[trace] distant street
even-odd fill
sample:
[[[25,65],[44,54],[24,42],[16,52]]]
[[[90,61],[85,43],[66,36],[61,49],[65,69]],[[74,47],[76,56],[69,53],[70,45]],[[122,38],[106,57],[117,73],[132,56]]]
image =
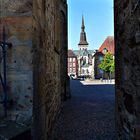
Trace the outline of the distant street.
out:
[[[100,82],[82,82],[82,83],[78,80],[71,80],[71,90],[72,98],[64,103],[64,105],[62,109],[62,112],[59,118],[55,127],[55,140],[115,140],[115,100],[114,85],[112,84],[100,84]]]

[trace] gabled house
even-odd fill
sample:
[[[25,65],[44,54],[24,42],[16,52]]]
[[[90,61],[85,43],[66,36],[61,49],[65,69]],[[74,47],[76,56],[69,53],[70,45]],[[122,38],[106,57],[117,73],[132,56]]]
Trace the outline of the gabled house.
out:
[[[100,47],[96,52],[94,55],[93,59],[94,71],[94,77],[95,79],[106,78],[104,79],[108,78],[108,75],[102,71],[99,67],[99,65],[103,59],[105,54],[107,53],[111,53],[114,57],[114,51],[115,53],[114,46],[114,37],[112,36],[108,36]],[[113,75],[112,73],[111,78],[114,78],[114,74]]]

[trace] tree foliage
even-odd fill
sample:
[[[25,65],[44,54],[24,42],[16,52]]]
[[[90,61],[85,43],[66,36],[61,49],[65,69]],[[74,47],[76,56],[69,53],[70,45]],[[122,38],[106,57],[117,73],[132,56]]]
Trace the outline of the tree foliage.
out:
[[[114,63],[113,55],[109,53],[106,53],[103,59],[99,65],[99,68],[105,72],[108,73],[113,73],[115,70],[115,61]]]

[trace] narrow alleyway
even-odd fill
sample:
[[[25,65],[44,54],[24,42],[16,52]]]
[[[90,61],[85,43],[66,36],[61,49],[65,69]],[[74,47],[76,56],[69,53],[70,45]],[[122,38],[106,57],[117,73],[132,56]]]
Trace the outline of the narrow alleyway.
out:
[[[115,104],[115,98],[114,85],[109,84],[107,85],[98,83],[87,85],[83,85],[80,81],[76,80],[72,80],[71,83],[71,92],[72,96],[71,100],[68,101],[64,103],[60,117],[57,121],[55,128],[55,140],[115,140],[115,108],[114,110]]]

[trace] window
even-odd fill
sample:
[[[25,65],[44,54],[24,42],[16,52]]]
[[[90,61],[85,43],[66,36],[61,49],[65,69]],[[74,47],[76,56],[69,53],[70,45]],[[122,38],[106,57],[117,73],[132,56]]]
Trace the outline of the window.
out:
[[[102,61],[103,59],[102,55],[101,57],[100,55],[99,60]]]
[[[75,67],[75,63],[73,63],[73,67]]]
[[[72,62],[72,58],[70,58],[70,62]]]
[[[99,69],[99,73],[102,74],[103,74],[103,70]]]
[[[108,51],[105,47],[102,52],[104,53],[102,54],[106,54]]]
[[[69,66],[72,67],[72,63],[69,63]]]
[[[86,70],[86,74],[89,74],[89,70],[87,68]]]
[[[76,71],[76,69],[74,67],[73,70],[74,74]]]
[[[70,68],[70,73],[72,73],[72,68]]]

